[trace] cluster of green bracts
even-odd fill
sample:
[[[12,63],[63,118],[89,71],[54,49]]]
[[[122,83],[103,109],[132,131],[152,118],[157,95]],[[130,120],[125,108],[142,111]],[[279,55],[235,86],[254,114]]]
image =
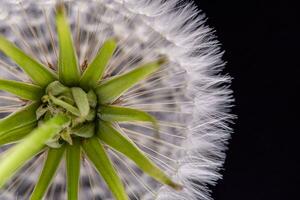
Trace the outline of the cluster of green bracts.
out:
[[[121,75],[101,81],[107,66],[117,46],[115,39],[106,40],[96,56],[82,73],[79,67],[69,26],[64,11],[64,5],[58,4],[56,12],[56,23],[59,49],[58,72],[53,71],[31,57],[0,35],[0,51],[13,60],[31,79],[33,83],[27,83],[15,81],[0,79],[0,89],[15,95],[28,102],[27,106],[20,110],[13,113],[0,121],[0,145],[15,144],[0,156],[0,187],[4,186],[9,179],[29,160],[42,151],[47,154],[39,179],[31,196],[32,200],[42,199],[53,179],[62,159],[66,159],[67,185],[68,199],[78,200],[80,170],[82,154],[86,155],[107,184],[116,199],[121,200],[128,199],[124,186],[111,161],[107,154],[104,144],[129,158],[143,171],[158,181],[178,190],[183,187],[175,183],[160,169],[127,137],[114,125],[119,122],[131,122],[135,121],[152,123],[156,130],[158,127],[156,119],[144,111],[111,105],[128,90],[161,68],[161,66],[167,61],[163,58],[143,65]]]

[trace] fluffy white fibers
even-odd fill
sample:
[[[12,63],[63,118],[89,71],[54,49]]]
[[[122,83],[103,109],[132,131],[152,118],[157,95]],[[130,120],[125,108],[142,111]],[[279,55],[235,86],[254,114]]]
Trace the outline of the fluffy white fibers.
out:
[[[125,185],[130,199],[189,200],[210,199],[209,190],[209,185],[213,185],[221,176],[218,172],[222,166],[225,157],[226,143],[230,135],[231,130],[228,126],[232,117],[229,113],[232,100],[229,87],[230,77],[220,74],[224,63],[221,58],[222,52],[211,30],[205,23],[205,18],[192,2],[173,0],[65,0],[69,22],[80,63],[90,62],[106,39],[112,37],[118,38],[118,48],[114,55],[106,72],[107,77],[125,72],[143,63],[151,61],[162,55],[166,56],[169,61],[160,71],[127,92],[120,100],[120,105],[141,109],[155,115],[159,121],[160,133],[157,135],[150,125],[140,123],[130,124],[120,124],[120,129],[129,137],[159,166],[177,181],[183,184],[184,189],[177,192],[158,183],[143,173],[130,161],[116,152],[110,151],[110,155]],[[0,0],[0,33],[13,42],[27,53],[51,68],[56,69],[58,45],[54,18],[56,0]],[[22,169],[0,193],[0,199],[28,199],[40,172],[45,156],[41,154],[27,164]],[[80,199],[112,199],[111,194],[105,184],[90,164],[84,158],[81,169],[80,188]],[[2,77],[30,82],[29,78],[8,58],[0,53],[0,73]],[[66,188],[65,171],[63,162],[45,199],[66,199]],[[0,113],[2,117],[24,106],[26,102],[0,91]]]

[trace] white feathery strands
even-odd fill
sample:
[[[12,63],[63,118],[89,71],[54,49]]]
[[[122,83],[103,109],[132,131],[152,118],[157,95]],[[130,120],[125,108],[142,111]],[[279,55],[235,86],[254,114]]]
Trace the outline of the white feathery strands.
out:
[[[226,144],[231,132],[229,125],[233,117],[230,113],[232,93],[229,87],[231,78],[221,73],[224,63],[222,59],[222,51],[211,30],[205,23],[205,18],[192,3],[179,0],[14,0],[8,1],[0,0],[0,199],[12,200],[17,199],[65,199],[168,200],[205,200],[210,199],[209,185],[214,185],[221,176],[218,172],[222,167],[225,157]]]

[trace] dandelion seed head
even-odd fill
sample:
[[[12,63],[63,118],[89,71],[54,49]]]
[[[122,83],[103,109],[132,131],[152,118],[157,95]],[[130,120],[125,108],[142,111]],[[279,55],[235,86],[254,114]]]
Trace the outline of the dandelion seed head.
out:
[[[210,28],[206,26],[204,17],[193,4],[175,0],[164,1],[136,0],[64,0],[78,59],[82,67],[85,62],[90,63],[105,40],[113,37],[118,39],[118,47],[105,73],[106,78],[124,73],[146,62],[165,56],[170,61],[153,75],[129,90],[119,100],[118,105],[141,109],[152,114],[158,119],[160,128],[158,135],[151,125],[143,123],[120,123],[118,129],[125,135],[133,140],[149,158],[168,174],[184,186],[183,190],[177,192],[155,181],[144,173],[125,157],[112,150],[107,150],[124,184],[130,199],[187,200],[210,199],[208,186],[214,184],[221,176],[218,172],[222,166],[225,156],[226,143],[231,131],[228,125],[232,118],[230,112],[231,98],[231,91],[227,88],[231,78],[219,74],[224,64],[221,58],[222,52]],[[13,42],[24,51],[52,69],[57,70],[58,43],[54,19],[56,1],[52,0],[8,0],[0,0],[0,33]],[[22,169],[0,193],[0,199],[28,199],[40,172],[45,155],[41,153],[25,165]],[[83,158],[81,170],[79,199],[109,199],[113,198],[104,181],[98,175],[92,165]],[[10,79],[29,82],[30,80],[15,63],[0,53],[0,76]],[[48,191],[46,199],[66,199],[65,163],[61,163],[60,167],[54,180]],[[0,116],[5,116],[24,106],[26,102],[6,93],[0,91]],[[6,145],[0,151],[6,151]]]

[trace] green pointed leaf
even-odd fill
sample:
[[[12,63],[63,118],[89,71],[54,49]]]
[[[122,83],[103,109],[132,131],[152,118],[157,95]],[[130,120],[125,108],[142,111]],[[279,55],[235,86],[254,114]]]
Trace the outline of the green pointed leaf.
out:
[[[55,97],[51,95],[49,95],[51,101],[55,104],[65,109],[76,116],[80,116],[80,114],[79,110],[75,107]]]
[[[71,87],[72,94],[78,109],[79,109],[80,113],[82,117],[86,117],[89,114],[90,108],[87,95],[82,89],[77,87],[73,87],[72,89]]]
[[[40,175],[37,183],[31,195],[30,200],[42,200],[47,191],[51,183],[54,178],[64,153],[65,149],[65,147],[55,149],[51,148],[48,150],[47,157],[44,164],[42,171]]]
[[[128,200],[128,197],[126,193],[123,185],[120,178],[115,169],[104,148],[97,138],[95,137],[83,141],[82,146],[86,154],[97,170],[101,175],[107,184],[113,194],[117,200]]]
[[[15,112],[8,116],[0,120],[0,145],[6,144],[8,143],[17,141],[21,139],[30,132],[37,124],[36,114],[35,112],[39,105],[39,103],[33,103],[31,104],[16,112]]]
[[[68,200],[77,200],[78,198],[79,179],[80,175],[80,161],[81,157],[80,152],[80,144],[79,140],[74,140],[73,145],[69,145],[67,146],[66,157],[66,162],[67,182],[67,186]]]
[[[55,73],[48,68],[32,58],[14,45],[14,44],[7,40],[2,36],[0,34],[0,51],[1,51],[9,57],[21,67],[28,75],[32,80],[40,86],[43,87],[47,86],[50,83],[57,79],[57,77]]]
[[[123,107],[113,106],[100,106],[98,109],[98,114],[99,118],[105,121],[114,122],[133,122],[135,121],[148,122],[152,123],[155,128],[158,129],[158,125],[156,119],[151,115],[143,111],[135,109]]]
[[[37,123],[38,122],[33,122],[33,123],[22,125],[24,126],[11,130],[5,134],[0,136],[0,145],[2,145],[16,142],[20,140],[30,133],[35,127],[36,129]]]
[[[0,161],[0,188],[7,182],[10,177],[14,175],[14,173],[43,148],[45,142],[60,132],[70,122],[69,118],[63,115],[57,115],[42,125],[31,132],[23,141],[19,143],[14,146],[1,156]]]
[[[80,77],[80,71],[74,46],[71,31],[65,15],[65,11],[64,6],[61,2],[61,4],[58,4],[56,11],[56,22],[58,38],[59,50],[59,64],[58,62],[59,68],[59,78],[62,83],[67,85],[68,86],[73,86],[77,84],[78,84]]]
[[[104,104],[111,103],[115,101],[117,99],[124,93],[132,87],[149,76],[150,75],[160,69],[161,65],[165,64],[166,63],[166,59],[162,58],[158,60],[144,65],[129,72],[113,78],[107,81],[106,81],[95,88],[95,91],[98,97],[98,99],[99,103]]]
[[[104,43],[100,50],[94,59],[84,72],[82,76],[80,81],[80,85],[83,89],[87,90],[96,86],[98,82],[102,77],[106,67],[108,64],[116,48],[116,43],[115,39],[109,39],[104,42]]]
[[[123,154],[129,158],[136,163],[136,165],[140,167],[143,171],[158,181],[171,187],[177,190],[182,189],[182,186],[174,182],[160,169],[136,146],[134,142],[120,133],[109,124],[111,123],[100,121],[99,126],[98,132],[96,133],[99,138],[105,143],[117,151]]]
[[[43,94],[43,89],[40,87],[32,84],[21,82],[9,80],[6,80],[0,79],[0,89],[13,94],[23,99],[30,100],[40,100]]]

